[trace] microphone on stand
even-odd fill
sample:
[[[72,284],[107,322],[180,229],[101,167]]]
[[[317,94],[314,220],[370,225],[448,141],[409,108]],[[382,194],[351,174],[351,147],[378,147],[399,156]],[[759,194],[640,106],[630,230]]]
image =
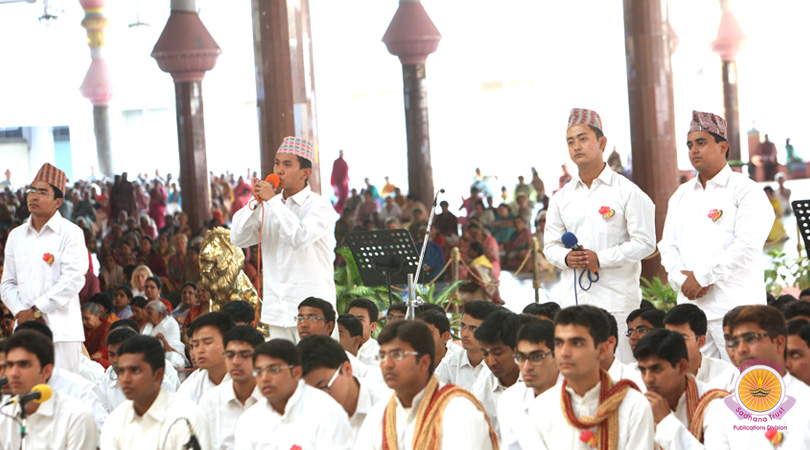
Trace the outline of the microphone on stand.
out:
[[[48,384],[40,384],[34,386],[29,393],[13,397],[8,404],[19,403],[23,408],[28,402],[32,401],[36,403],[42,403],[47,401],[53,396],[53,390]]]
[[[4,376],[0,377],[0,389],[8,384],[8,380],[7,376]]]

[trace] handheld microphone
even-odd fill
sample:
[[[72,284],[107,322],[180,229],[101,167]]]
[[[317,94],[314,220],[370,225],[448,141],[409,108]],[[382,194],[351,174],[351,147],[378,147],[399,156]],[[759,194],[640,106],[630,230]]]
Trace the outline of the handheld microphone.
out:
[[[264,180],[272,185],[274,189],[278,188],[278,187],[280,183],[280,179],[278,175],[274,173],[270,173]],[[254,192],[254,199],[257,201],[261,201],[261,200]],[[254,178],[254,184],[258,179],[259,178]]]
[[[578,240],[576,236],[570,232],[565,232],[561,238],[563,245],[567,248],[576,251],[583,251],[582,247],[578,244]],[[597,270],[592,270],[593,273],[598,275]]]
[[[2,376],[4,377],[0,377],[0,389],[8,384],[8,380],[7,376]]]
[[[33,387],[29,393],[17,396],[11,399],[10,403],[18,403],[23,406],[29,402],[32,401],[36,403],[42,403],[47,401],[53,396],[53,390],[48,384],[40,384]]]

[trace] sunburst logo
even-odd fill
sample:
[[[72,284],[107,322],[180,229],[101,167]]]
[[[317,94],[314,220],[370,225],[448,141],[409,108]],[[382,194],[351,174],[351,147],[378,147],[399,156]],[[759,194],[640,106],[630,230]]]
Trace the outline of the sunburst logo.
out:
[[[762,422],[780,419],[795,403],[796,399],[786,395],[785,384],[779,372],[774,368],[764,364],[756,364],[742,371],[735,384],[734,395],[728,397],[723,401],[735,414],[739,420],[746,420],[756,422]]]

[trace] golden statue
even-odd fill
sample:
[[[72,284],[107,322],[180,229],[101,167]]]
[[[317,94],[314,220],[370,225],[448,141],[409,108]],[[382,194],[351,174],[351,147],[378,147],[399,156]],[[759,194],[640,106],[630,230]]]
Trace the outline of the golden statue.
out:
[[[234,300],[243,300],[248,302],[255,308],[260,301],[257,292],[247,276],[241,269],[246,261],[241,249],[234,246],[230,240],[230,230],[218,227],[207,232],[200,251],[199,259],[202,283],[210,291],[212,300],[211,311],[218,311],[228,302]]]

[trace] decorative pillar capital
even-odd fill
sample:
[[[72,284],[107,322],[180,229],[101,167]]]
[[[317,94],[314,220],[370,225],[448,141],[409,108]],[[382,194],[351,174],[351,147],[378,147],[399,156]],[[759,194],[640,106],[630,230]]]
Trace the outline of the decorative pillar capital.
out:
[[[175,82],[202,81],[206,71],[213,69],[219,55],[222,51],[204,25],[196,12],[180,11],[173,9],[165,27],[156,44],[151,55],[156,61],[161,70],[171,74]]]
[[[382,39],[390,53],[399,57],[402,64],[424,64],[429,54],[435,52],[442,37],[438,30],[429,17],[422,4],[415,0],[402,0],[391,22]]]

